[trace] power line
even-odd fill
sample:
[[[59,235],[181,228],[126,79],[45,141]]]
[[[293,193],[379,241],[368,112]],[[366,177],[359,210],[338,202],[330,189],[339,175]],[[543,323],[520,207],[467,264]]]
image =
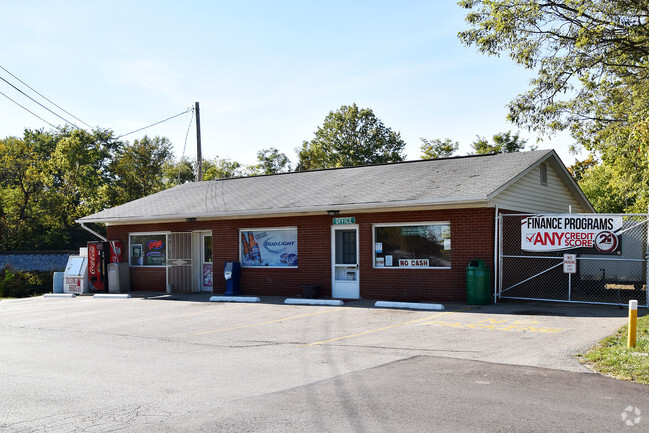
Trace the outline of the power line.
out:
[[[170,117],[152,124],[144,127],[116,137],[116,139],[132,134],[162,123],[170,120],[174,118],[178,117],[191,111],[193,111],[193,110],[192,106],[185,111],[176,115]]]
[[[0,76],[0,79],[8,84],[22,94],[40,106],[61,119],[65,122],[73,126],[78,129],[82,129],[78,127],[78,126],[59,115],[39,102],[35,100],[35,99],[28,95],[17,87],[12,84],[4,78]]]
[[[17,105],[36,117],[42,121],[46,123],[55,129],[60,130],[60,128],[50,123],[44,119],[34,113],[11,98],[2,92],[0,92],[0,96],[1,95],[5,97]]]
[[[2,66],[0,64],[0,68],[6,72],[21,83],[37,94],[50,103],[64,112],[85,125],[92,129],[92,126],[70,113],[49,99],[37,91],[12,73]]]
[[[194,111],[192,111],[192,113],[186,134],[183,150],[182,155],[180,159],[178,171],[178,184],[180,184],[180,176],[182,167],[182,163],[184,156],[189,133],[194,116]]]
[[[62,111],[90,128],[93,127],[67,111],[40,93],[2,66],[0,64],[0,68],[38,95]],[[4,78],[0,76],[0,79],[29,99],[56,116],[61,119],[66,123],[71,125],[78,129],[81,129],[77,125],[61,116],[50,109],[33,98],[13,84]],[[195,108],[191,107],[183,112],[170,117],[139,129],[121,135],[115,138],[117,139],[144,130],[175,118],[194,110]],[[55,126],[17,102],[5,94],[0,91],[0,94],[39,119],[54,128],[60,130],[60,128]],[[190,127],[192,121],[190,118]],[[187,137],[184,144],[186,144]]]

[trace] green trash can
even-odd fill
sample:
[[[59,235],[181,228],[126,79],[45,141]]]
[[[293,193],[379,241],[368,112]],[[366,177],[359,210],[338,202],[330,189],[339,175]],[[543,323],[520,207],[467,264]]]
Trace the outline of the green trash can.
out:
[[[484,262],[479,259],[474,259],[469,264],[466,269],[467,299],[467,304],[478,305],[482,305],[491,303],[490,271]]]

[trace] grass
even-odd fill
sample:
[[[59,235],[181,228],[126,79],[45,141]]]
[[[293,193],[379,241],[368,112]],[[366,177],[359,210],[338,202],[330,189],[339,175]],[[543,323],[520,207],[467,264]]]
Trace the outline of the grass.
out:
[[[626,325],[621,328],[614,334],[602,340],[585,354],[579,355],[580,361],[595,371],[616,378],[649,385],[649,314],[637,319],[637,327],[636,348],[627,348],[627,338],[628,326]]]

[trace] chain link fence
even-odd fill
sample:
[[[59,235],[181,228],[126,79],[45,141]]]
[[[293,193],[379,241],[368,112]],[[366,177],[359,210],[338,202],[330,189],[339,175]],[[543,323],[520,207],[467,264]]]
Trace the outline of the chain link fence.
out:
[[[649,307],[649,299],[647,295],[647,286],[648,226],[649,216],[645,214],[623,214],[610,216],[621,221],[621,227],[615,231],[618,244],[614,251],[606,253],[597,252],[593,248],[555,251],[531,251],[523,250],[522,241],[522,226],[528,217],[538,217],[537,215],[515,214],[502,214],[499,218],[499,271],[496,298],[505,298],[620,305],[627,305],[629,300],[636,299],[639,305]],[[576,267],[573,274],[564,272],[564,257],[565,253],[576,254]]]

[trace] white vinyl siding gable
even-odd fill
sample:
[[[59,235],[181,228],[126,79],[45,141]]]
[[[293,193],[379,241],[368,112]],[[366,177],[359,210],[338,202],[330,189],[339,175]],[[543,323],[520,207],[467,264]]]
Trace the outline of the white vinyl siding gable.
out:
[[[589,212],[588,208],[584,209],[572,195],[551,164],[546,164],[547,174],[547,184],[542,184],[541,179],[541,169],[539,164],[522,177],[499,193],[491,200],[491,204],[496,205],[503,209],[533,213],[567,213],[572,205],[572,213]]]

